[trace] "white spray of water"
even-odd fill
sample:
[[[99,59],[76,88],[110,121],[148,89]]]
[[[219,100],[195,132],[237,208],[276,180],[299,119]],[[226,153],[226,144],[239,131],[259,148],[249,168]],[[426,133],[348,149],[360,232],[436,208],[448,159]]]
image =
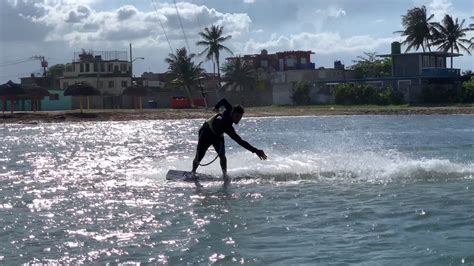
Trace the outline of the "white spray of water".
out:
[[[269,159],[263,162],[254,155],[245,151],[228,153],[228,172],[231,177],[252,177],[270,179],[281,179],[286,177],[293,180],[298,178],[311,179],[331,179],[372,182],[386,182],[400,180],[410,180],[440,178],[474,178],[474,163],[461,163],[453,162],[447,159],[436,159],[428,158],[414,159],[395,150],[379,151],[381,152],[370,151],[357,153],[349,152],[324,153],[310,152],[288,154],[276,153],[269,153]],[[162,161],[153,162],[155,171],[149,174],[164,180],[166,173],[169,169],[191,170],[192,157],[186,156],[176,156]],[[219,176],[221,172],[218,160],[210,166],[198,168],[198,172]],[[213,157],[209,154],[206,158]]]

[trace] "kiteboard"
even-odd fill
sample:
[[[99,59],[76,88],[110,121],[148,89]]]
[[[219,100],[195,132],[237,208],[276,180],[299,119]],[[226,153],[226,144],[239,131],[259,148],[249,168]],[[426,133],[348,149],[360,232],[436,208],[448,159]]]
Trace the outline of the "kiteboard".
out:
[[[192,172],[188,171],[176,170],[169,170],[167,174],[166,175],[166,180],[172,181],[176,181],[193,182],[197,179],[201,182],[202,181],[220,181],[223,180],[219,178],[214,176],[200,173],[197,173],[193,176]]]

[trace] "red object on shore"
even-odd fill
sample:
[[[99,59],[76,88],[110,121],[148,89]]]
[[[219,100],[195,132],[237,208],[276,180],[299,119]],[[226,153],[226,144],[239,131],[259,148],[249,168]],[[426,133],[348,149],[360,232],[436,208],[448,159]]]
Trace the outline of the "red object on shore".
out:
[[[172,97],[171,102],[171,108],[175,109],[186,108],[191,108],[191,106],[190,102],[187,98],[181,97]],[[199,98],[197,99],[193,99],[194,105],[197,106],[205,107],[206,106],[205,99],[203,98]]]

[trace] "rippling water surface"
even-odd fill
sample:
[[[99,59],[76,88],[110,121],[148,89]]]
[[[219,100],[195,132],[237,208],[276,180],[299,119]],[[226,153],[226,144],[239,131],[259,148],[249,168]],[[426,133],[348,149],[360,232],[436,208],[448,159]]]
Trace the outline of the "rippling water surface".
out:
[[[177,264],[342,264],[423,264],[427,265],[474,264],[474,116],[337,116],[331,117],[268,118],[245,118],[236,128],[243,138],[266,151],[270,160],[261,161],[226,137],[229,175],[240,180],[225,189],[220,182],[204,183],[204,190],[197,191],[190,183],[166,183],[164,176],[169,169],[189,170],[197,141],[196,133],[203,120],[68,123],[31,125],[1,125],[0,133],[0,264],[41,263],[105,263],[132,264],[136,263]],[[218,176],[220,172],[218,162],[199,171]],[[203,161],[210,161],[216,154],[210,151]]]

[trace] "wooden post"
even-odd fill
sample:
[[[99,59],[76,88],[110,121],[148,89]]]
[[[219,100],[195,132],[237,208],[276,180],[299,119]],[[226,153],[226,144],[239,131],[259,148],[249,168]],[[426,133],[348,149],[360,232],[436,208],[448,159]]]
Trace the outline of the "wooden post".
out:
[[[139,96],[140,106],[139,104],[140,108],[141,110],[142,108],[142,98],[143,97]]]
[[[89,96],[87,96],[87,108],[89,111],[90,107],[90,103]]]

